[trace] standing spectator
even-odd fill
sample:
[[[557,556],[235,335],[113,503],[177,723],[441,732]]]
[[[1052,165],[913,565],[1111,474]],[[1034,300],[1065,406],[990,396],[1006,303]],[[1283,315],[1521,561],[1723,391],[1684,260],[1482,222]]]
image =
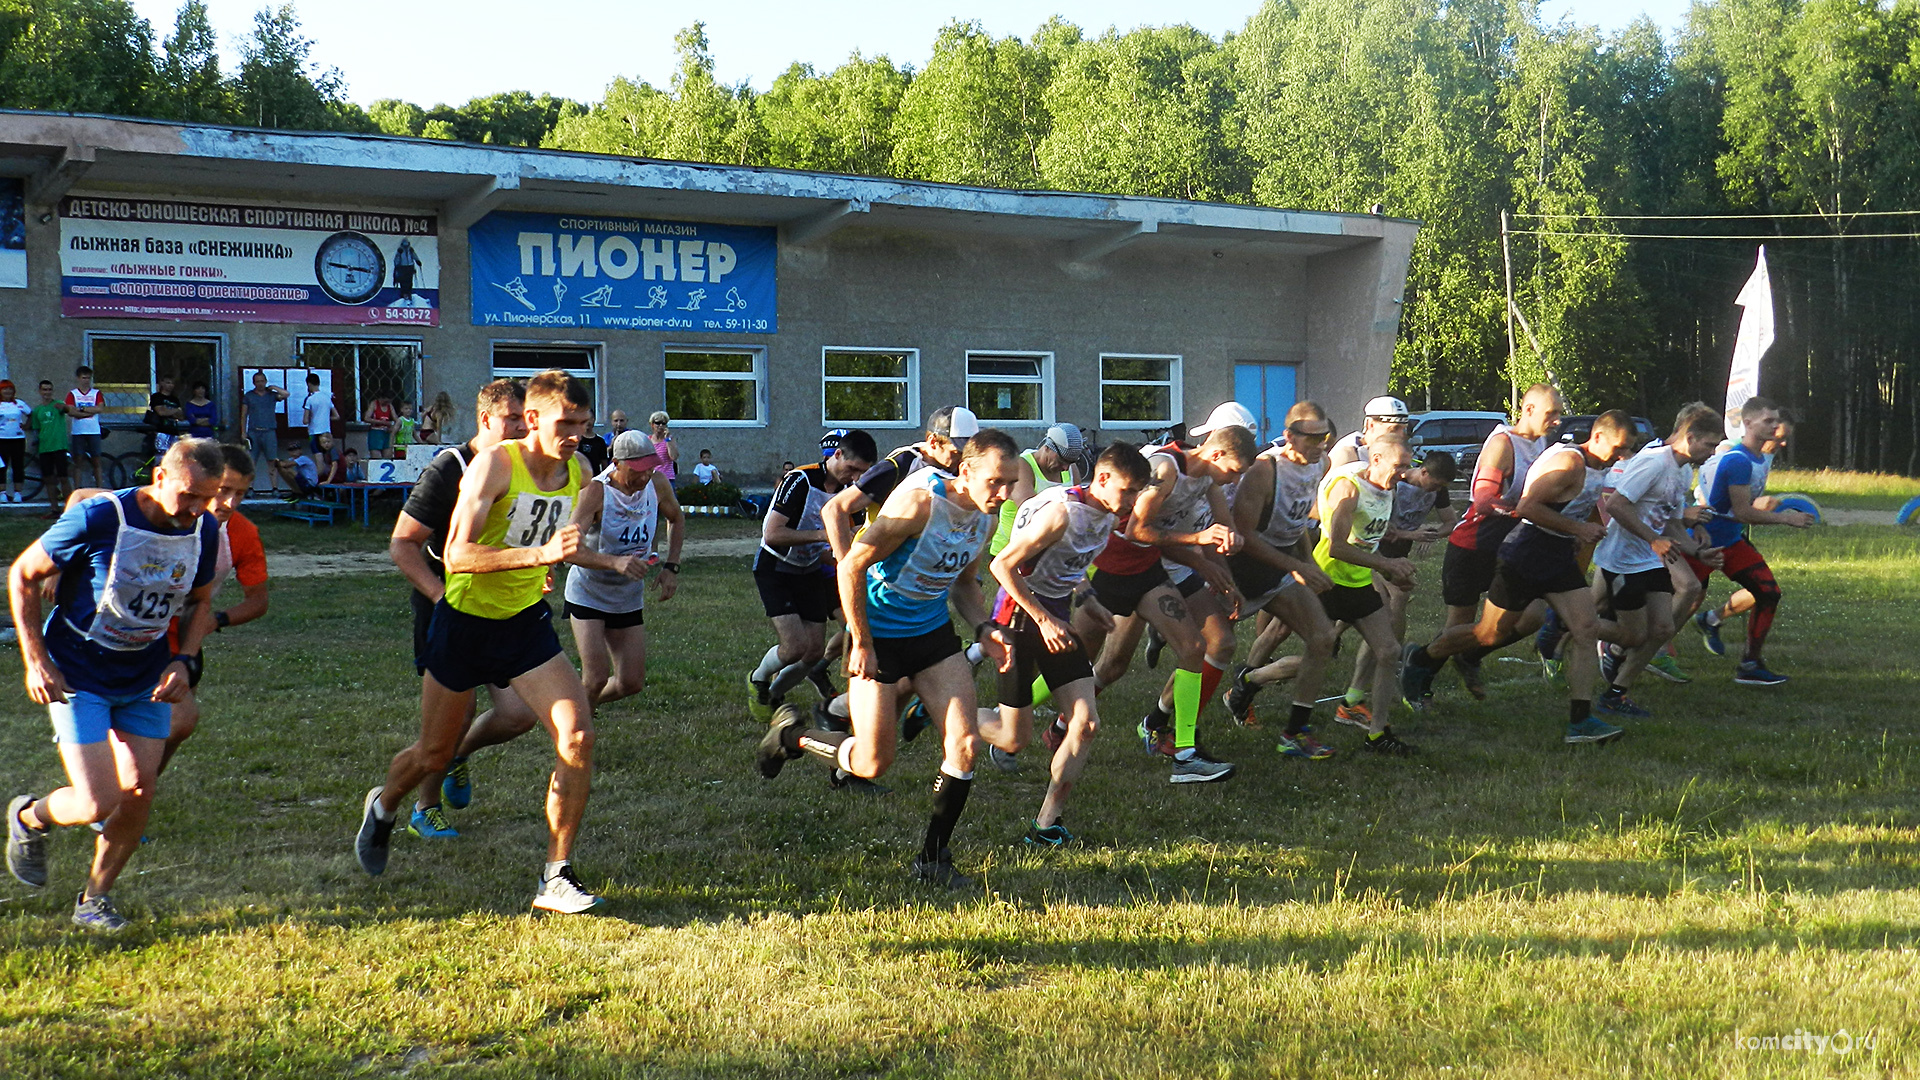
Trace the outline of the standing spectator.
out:
[[[392,443],[394,458],[405,459],[408,447],[417,441],[418,423],[414,416],[414,406],[412,402],[402,401],[399,405],[400,415],[395,419]]]
[[[391,398],[384,396],[376,396],[366,409],[363,418],[369,429],[367,437],[369,457],[385,457],[390,445],[396,416]]]
[[[99,417],[102,411],[101,391],[93,386],[93,368],[83,365],[75,369],[77,387],[67,393],[65,401],[68,416],[72,417],[70,438],[72,477],[77,485],[80,480],[80,469],[83,459],[93,469],[93,487],[103,487],[100,459],[102,430]]]
[[[321,379],[318,373],[310,371],[305,378],[307,392],[301,407],[302,423],[306,427],[309,449],[317,449],[319,436],[331,433],[334,422],[340,417],[331,392],[321,388]]]
[[[677,448],[673,443],[669,430],[670,422],[669,414],[664,411],[656,411],[650,415],[652,437],[659,459],[658,472],[672,484],[677,478]]]
[[[587,433],[583,436],[577,448],[577,452],[584,456],[591,466],[590,472],[596,476],[605,469],[609,463],[610,439],[597,433],[589,426]]]
[[[256,370],[252,376],[252,388],[243,395],[241,405],[241,428],[255,466],[256,482],[261,474],[267,478],[270,493],[277,494],[279,474],[272,466],[276,456],[279,405],[288,399],[288,394],[284,389],[269,386],[265,371]]]
[[[793,471],[795,467],[795,463],[790,460],[782,461],[782,476]]]
[[[70,487],[68,453],[70,443],[68,413],[63,402],[55,400],[53,383],[49,380],[41,380],[40,387],[41,404],[33,409],[30,419],[43,482],[43,493],[49,504],[49,517],[56,516],[62,511]]]
[[[6,476],[6,490],[0,501],[17,503],[21,501],[19,487],[25,464],[27,423],[34,411],[24,403],[16,400],[16,388],[10,380],[0,380],[0,468],[4,468]]]
[[[150,395],[148,408],[142,422],[148,433],[146,450],[149,457],[159,457],[181,433],[184,410],[182,402],[174,395],[175,379],[164,375],[159,378],[156,390]]]
[[[711,449],[701,449],[698,462],[694,467],[694,472],[699,484],[703,485],[709,485],[721,480],[721,472],[713,463]]]
[[[607,438],[610,444],[622,433],[628,430],[628,416],[623,410],[615,409],[610,415],[610,424]]]
[[[183,407],[188,436],[211,439],[216,437],[218,428],[217,405],[210,399],[208,382],[197,379],[192,385],[192,393]]]
[[[439,392],[431,405],[425,410],[420,419],[417,441],[422,443],[437,444],[441,441],[441,432],[454,432],[457,419],[457,410],[448,392],[443,390]]]

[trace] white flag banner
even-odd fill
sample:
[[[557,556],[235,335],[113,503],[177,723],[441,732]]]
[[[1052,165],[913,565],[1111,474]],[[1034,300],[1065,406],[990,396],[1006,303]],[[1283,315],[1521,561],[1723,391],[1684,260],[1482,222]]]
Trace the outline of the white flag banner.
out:
[[[1769,272],[1763,244],[1759,249],[1755,269],[1736,299],[1743,312],[1736,338],[1728,382],[1725,412],[1725,426],[1729,439],[1739,441],[1744,433],[1739,411],[1746,401],[1758,393],[1762,358],[1775,339],[1775,321]]]

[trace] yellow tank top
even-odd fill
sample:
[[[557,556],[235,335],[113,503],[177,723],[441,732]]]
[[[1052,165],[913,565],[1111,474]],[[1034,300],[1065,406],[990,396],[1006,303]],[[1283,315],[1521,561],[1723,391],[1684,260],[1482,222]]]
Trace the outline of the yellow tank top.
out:
[[[544,545],[570,520],[574,503],[584,479],[577,455],[568,461],[567,482],[557,491],[540,490],[526,467],[518,441],[504,443],[511,462],[511,477],[508,492],[492,504],[476,543],[494,548],[526,548]],[[522,569],[479,574],[449,573],[445,598],[450,607],[469,615],[504,620],[542,600],[549,567],[532,567]]]
[[[1329,506],[1341,484],[1351,485],[1358,494],[1351,520],[1348,541],[1354,547],[1371,552],[1376,550],[1391,521],[1394,492],[1377,487],[1367,479],[1368,461],[1362,460],[1332,469],[1322,481],[1319,490],[1319,507],[1322,523],[1330,520]],[[1313,551],[1314,560],[1335,584],[1351,587],[1369,586],[1373,580],[1373,570],[1332,557],[1330,533],[1323,535]]]

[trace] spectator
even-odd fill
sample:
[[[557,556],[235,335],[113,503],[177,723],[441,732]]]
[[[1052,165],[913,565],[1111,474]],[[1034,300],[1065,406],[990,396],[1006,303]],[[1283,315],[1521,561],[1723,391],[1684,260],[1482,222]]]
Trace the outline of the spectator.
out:
[[[357,450],[348,447],[343,453],[344,475],[344,483],[367,483],[367,474],[365,466],[359,460]]]
[[[293,497],[310,497],[315,493],[319,478],[319,468],[315,460],[306,450],[306,440],[297,437],[288,440],[284,449],[284,457],[273,462],[273,468],[288,482]]]
[[[187,434],[192,437],[213,439],[217,437],[218,424],[217,407],[210,397],[208,383],[204,380],[196,380],[192,385],[192,392],[184,407]]]
[[[658,472],[672,484],[677,478],[677,448],[673,443],[669,430],[670,420],[669,414],[664,411],[655,411],[651,416],[652,438],[659,461]]]
[[[782,462],[782,469],[781,476],[784,477],[786,473],[792,472],[795,467],[795,463],[789,460]]]
[[[628,416],[623,410],[615,409],[610,415],[610,424],[607,438],[610,443],[628,429]]]
[[[182,402],[174,396],[175,380],[170,376],[159,377],[156,391],[150,394],[148,409],[142,421],[147,431],[146,449],[148,456],[159,457],[181,433],[184,410]]]
[[[439,392],[433,402],[424,412],[420,418],[416,440],[421,443],[436,444],[442,440],[442,433],[453,433],[457,418],[457,410],[448,392],[443,390]]]
[[[701,449],[698,462],[694,467],[694,472],[699,484],[703,485],[709,485],[721,480],[721,471],[712,463],[712,453],[710,449]]]
[[[331,434],[323,434],[317,441],[313,456],[320,483],[331,484],[346,482],[343,457],[337,453]]]
[[[586,458],[591,467],[590,471],[591,475],[597,475],[606,468],[609,458],[609,450],[610,440],[593,431],[591,424],[576,449]]]
[[[415,442],[418,434],[418,423],[414,416],[414,406],[412,402],[402,401],[399,405],[400,416],[396,418],[392,440],[394,457],[401,460],[406,457],[407,448]]]
[[[78,485],[82,461],[87,462],[93,473],[93,487],[104,488],[100,458],[102,429],[99,417],[103,406],[101,391],[93,386],[93,370],[83,364],[75,370],[77,387],[67,393],[65,401],[67,415],[72,418],[70,433],[70,457],[73,481]]]
[[[49,503],[49,517],[57,516],[63,510],[69,490],[68,453],[70,442],[67,410],[63,402],[55,400],[53,382],[43,379],[39,385],[41,404],[32,410],[30,421],[43,480],[43,492]]]
[[[6,491],[0,495],[0,501],[19,503],[21,499],[19,488],[25,464],[27,425],[35,410],[16,399],[16,388],[10,380],[0,379],[0,469],[5,469]]]
[[[302,424],[306,429],[309,448],[317,448],[319,435],[330,434],[335,421],[340,417],[331,392],[321,389],[321,379],[318,373],[310,371],[305,378],[307,392],[301,407]]]
[[[288,399],[288,394],[284,389],[269,386],[265,371],[256,370],[252,376],[252,389],[243,395],[241,406],[241,428],[255,466],[256,480],[262,475],[266,477],[271,493],[277,494],[279,473],[272,467],[278,442],[278,415],[280,404]]]
[[[367,438],[370,457],[383,457],[390,446],[396,415],[391,398],[386,396],[376,396],[366,409],[363,418],[369,429]]]

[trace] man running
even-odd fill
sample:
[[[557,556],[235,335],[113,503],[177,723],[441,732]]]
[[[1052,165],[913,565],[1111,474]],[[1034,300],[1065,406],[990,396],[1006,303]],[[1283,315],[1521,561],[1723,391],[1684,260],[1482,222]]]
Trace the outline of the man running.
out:
[[[1082,431],[1075,425],[1063,423],[1050,426],[1037,448],[1021,452],[1020,459],[1025,467],[1013,493],[1001,507],[999,525],[991,543],[990,554],[997,557],[1009,541],[1017,514],[1027,501],[1050,489],[1073,483],[1073,466],[1081,461],[1086,445]]]
[[[668,601],[676,594],[686,520],[671,486],[657,470],[658,458],[650,438],[634,430],[617,435],[610,446],[610,465],[587,483],[575,508],[573,522],[588,532],[591,547],[613,563],[606,570],[578,564],[568,572],[563,605],[571,624],[590,701],[595,707],[636,694],[645,686],[646,636],[644,624],[645,572],[655,561],[655,534],[658,522],[664,520],[670,530],[669,550],[654,584],[658,600]]]
[[[476,397],[476,435],[469,442],[440,451],[422,473],[398,517],[389,544],[389,557],[413,587],[410,596],[414,663],[417,675],[426,676],[428,635],[434,611],[446,590],[445,547],[454,509],[468,464],[477,456],[509,440],[525,439],[524,388],[512,379],[499,378],[483,386]],[[424,839],[452,839],[459,835],[446,818],[443,806],[463,809],[470,804],[472,793],[468,756],[477,749],[515,738],[538,722],[529,708],[503,680],[489,685],[493,707],[471,722],[445,772],[437,770],[422,781],[407,830]],[[468,716],[472,717],[474,694],[466,694]],[[423,709],[427,690],[423,682]]]
[[[1610,466],[1632,446],[1636,436],[1630,415],[1618,409],[1599,414],[1585,444],[1557,444],[1540,455],[1529,469],[1515,513],[1522,521],[1502,544],[1484,612],[1478,624],[1450,626],[1424,648],[1408,644],[1404,658],[1403,686],[1408,702],[1422,699],[1443,659],[1473,649],[1486,653],[1524,637],[1530,628],[1523,620],[1529,607],[1544,599],[1571,638],[1565,664],[1570,697],[1566,743],[1606,743],[1619,737],[1623,730],[1591,716],[1598,640],[1620,641],[1620,627],[1597,618],[1593,597],[1575,556],[1579,545],[1598,542],[1606,530],[1590,519]]]
[[[1454,524],[1447,488],[1456,475],[1456,461],[1450,453],[1441,450],[1418,458],[1394,488],[1393,520],[1377,550],[1387,558],[1407,558],[1416,544],[1431,543],[1448,534]],[[1380,574],[1374,582],[1382,591],[1396,642],[1406,640],[1406,613],[1413,591]],[[1356,675],[1346,694],[1350,709],[1365,698],[1369,688],[1357,672],[1369,662],[1370,647],[1363,642],[1356,658]],[[1442,513],[1445,521],[1431,524],[1428,519],[1436,510]]]
[[[1000,586],[993,617],[1011,639],[1011,666],[999,676],[999,710],[982,710],[981,735],[993,747],[1016,753],[1031,740],[1036,676],[1051,692],[1060,716],[1043,739],[1052,755],[1050,784],[1025,839],[1029,845],[1058,848],[1074,841],[1060,817],[1066,800],[1085,765],[1099,722],[1092,665],[1082,643],[1084,632],[1102,624],[1110,630],[1112,617],[1092,598],[1085,571],[1109,540],[1117,514],[1133,504],[1134,493],[1151,479],[1147,461],[1128,443],[1114,443],[1099,455],[1086,486],[1055,486],[1030,499],[1018,515],[1007,543],[989,566]]]
[[[207,510],[218,494],[226,466],[217,443],[188,437],[170,445],[147,486],[95,496],[68,511],[13,563],[10,574],[12,612],[21,649],[29,698],[48,709],[69,783],[41,799],[22,794],[8,804],[7,864],[14,877],[36,889],[47,884],[46,838],[52,827],[102,822],[89,877],[74,906],[73,921],[86,929],[113,934],[128,925],[110,900],[110,890],[138,845],[149,815],[171,721],[171,704],[183,697],[189,682],[188,660],[215,625],[211,605],[220,525]],[[41,586],[58,574],[55,609],[42,621]],[[173,649],[166,633],[175,612],[190,612]]]
[[[476,455],[463,477],[446,544],[446,593],[435,607],[428,634],[420,739],[394,757],[385,782],[368,790],[355,849],[362,869],[375,876],[385,871],[395,815],[407,793],[429,775],[446,768],[466,727],[471,690],[504,678],[547,727],[555,742],[557,761],[547,793],[548,852],[533,908],[564,913],[587,912],[600,902],[574,875],[569,859],[590,792],[594,731],[586,689],[560,647],[544,592],[549,568],[561,562],[592,562],[602,557],[580,551],[580,530],[568,520],[585,477],[573,451],[591,419],[592,390],[568,373],[554,368],[534,377],[526,387],[525,414],[529,434]]]
[[[848,627],[852,733],[805,728],[801,712],[788,704],[778,709],[756,755],[763,776],[776,777],[786,761],[808,752],[845,772],[871,780],[883,775],[895,757],[896,684],[907,679],[943,734],[944,757],[933,786],[933,812],[922,847],[910,866],[913,877],[950,888],[966,887],[971,881],[953,868],[949,839],[967,801],[979,740],[973,675],[951,621],[948,601],[1006,671],[1010,663],[1005,632],[990,619],[978,576],[999,508],[1019,476],[1016,444],[1002,432],[983,428],[971,436],[954,477],[935,469],[923,469],[902,481],[838,567],[839,592]]]
[[[1740,441],[1714,455],[1701,470],[1701,502],[1715,512],[1705,525],[1710,543],[1722,553],[1721,571],[1747,594],[1739,606],[1730,600],[1726,610],[1704,609],[1694,620],[1706,640],[1707,648],[1718,655],[1725,651],[1718,634],[1722,619],[1746,610],[1748,617],[1745,650],[1733,681],[1744,686],[1779,686],[1789,679],[1767,669],[1761,654],[1777,612],[1781,592],[1770,568],[1750,539],[1750,526],[1776,523],[1802,529],[1814,523],[1813,515],[1801,511],[1762,509],[1771,460],[1766,451],[1767,444],[1779,441],[1784,424],[1779,407],[1769,399],[1755,396],[1741,406],[1742,434]],[[1705,585],[1714,568],[1696,559],[1689,560],[1696,577]]]

